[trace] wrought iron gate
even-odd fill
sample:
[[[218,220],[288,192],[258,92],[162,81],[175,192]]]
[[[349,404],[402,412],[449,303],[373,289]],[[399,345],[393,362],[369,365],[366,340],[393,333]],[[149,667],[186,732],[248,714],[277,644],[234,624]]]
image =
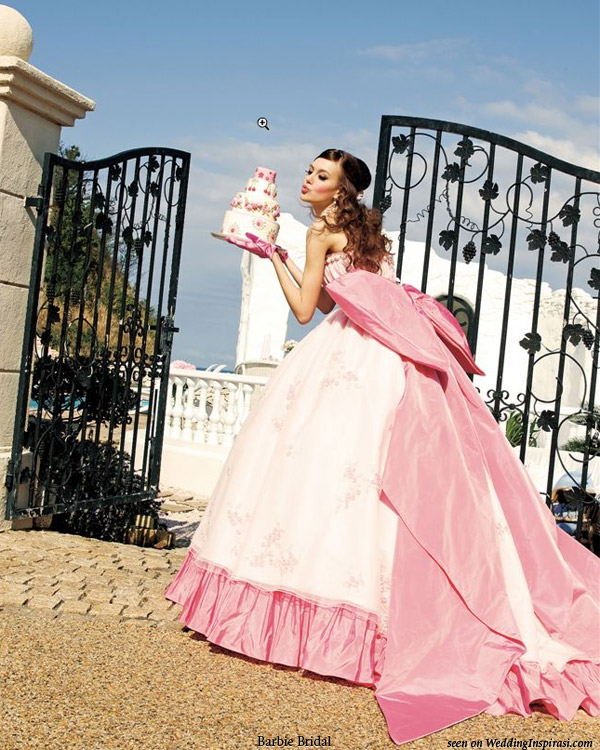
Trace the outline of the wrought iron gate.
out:
[[[46,153],[39,196],[26,201],[38,210],[12,453],[7,479],[8,494],[7,517],[33,516],[154,498],[158,489],[165,408],[176,299],[190,159],[189,153],[165,148],[148,148],[124,152],[103,160],[81,162]]]
[[[581,536],[583,505],[593,503],[593,493],[587,491],[590,460],[600,455],[600,407],[596,405],[600,314],[600,275],[598,242],[600,225],[600,173],[568,163],[508,138],[457,123],[398,116],[382,117],[373,204],[385,213],[384,224],[389,231],[398,230],[397,276],[440,298],[464,325],[474,355],[481,343],[482,356],[477,359],[488,380],[474,379],[486,387],[485,400],[497,421],[511,420],[513,442],[522,461],[537,465],[542,494],[550,504],[557,476],[565,472],[579,503],[577,535]],[[520,277],[535,280],[531,284],[515,278],[515,270]]]

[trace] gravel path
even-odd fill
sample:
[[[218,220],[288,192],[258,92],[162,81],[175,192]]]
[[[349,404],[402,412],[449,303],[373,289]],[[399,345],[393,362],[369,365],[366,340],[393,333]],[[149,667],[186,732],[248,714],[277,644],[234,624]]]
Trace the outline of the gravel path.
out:
[[[165,601],[162,593],[186,555],[184,549],[164,551],[97,541],[48,531],[13,531],[0,534],[0,750],[203,750],[256,747],[260,738],[291,737],[298,748],[297,735],[331,737],[331,747],[346,750],[394,748],[372,691],[298,670],[260,663],[214,646],[178,624],[178,606]],[[483,742],[508,738],[546,740],[593,740],[600,750],[600,721],[580,712],[573,721],[560,723],[540,713],[531,718],[481,716],[410,744],[405,748],[449,748],[449,741]]]

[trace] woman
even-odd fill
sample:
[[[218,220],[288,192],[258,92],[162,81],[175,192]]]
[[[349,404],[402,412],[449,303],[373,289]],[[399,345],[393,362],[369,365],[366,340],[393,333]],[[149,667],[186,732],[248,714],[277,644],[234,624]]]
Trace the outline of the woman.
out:
[[[316,307],[329,314],[279,365],[237,437],[183,565],[165,595],[183,606],[181,621],[219,645],[261,660],[300,667],[374,687],[392,739],[399,743],[420,737],[482,712],[531,714],[531,704],[542,704],[552,715],[568,720],[581,706],[592,715],[599,714],[599,559],[561,532],[466,373],[483,374],[474,362],[459,324],[441,304],[410,286],[397,283],[378,214],[358,202],[371,180],[365,163],[344,151],[326,150],[310,166],[300,194],[316,218],[307,235],[306,264],[302,273],[282,250],[250,235],[246,249],[271,260],[289,305],[300,324],[309,322]]]

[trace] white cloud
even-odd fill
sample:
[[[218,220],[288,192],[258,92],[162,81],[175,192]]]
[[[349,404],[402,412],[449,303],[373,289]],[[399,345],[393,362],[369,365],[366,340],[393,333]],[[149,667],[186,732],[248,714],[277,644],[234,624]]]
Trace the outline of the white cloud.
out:
[[[577,98],[576,103],[577,108],[582,112],[590,115],[594,117],[597,123],[600,119],[600,96],[584,95]]]
[[[598,171],[600,168],[600,154],[597,149],[583,147],[579,144],[572,140],[554,138],[550,136],[544,135],[532,130],[529,130],[521,132],[515,133],[513,137],[518,140],[562,160],[579,165],[586,168]]]
[[[472,105],[474,112],[479,111],[499,121],[490,128],[496,132],[503,133],[560,159],[586,167],[597,170],[600,162],[599,145],[599,128],[598,117],[600,100],[597,96],[575,94],[556,85],[528,69],[523,68],[515,61],[509,58],[495,60],[498,65],[514,75],[514,83],[509,97]]]
[[[576,140],[583,141],[588,145],[598,142],[598,130],[596,126],[575,118],[570,113],[572,108],[566,103],[562,106],[551,106],[539,101],[531,101],[520,103],[508,100],[485,103],[482,108],[487,114],[526,123],[531,128],[545,129],[548,133],[561,134],[577,134]]]
[[[401,62],[422,63],[428,61],[436,61],[443,57],[452,56],[466,46],[470,41],[465,38],[448,38],[446,39],[434,39],[421,42],[393,45],[378,45],[360,50],[360,54],[367,56],[379,58],[394,62]]]

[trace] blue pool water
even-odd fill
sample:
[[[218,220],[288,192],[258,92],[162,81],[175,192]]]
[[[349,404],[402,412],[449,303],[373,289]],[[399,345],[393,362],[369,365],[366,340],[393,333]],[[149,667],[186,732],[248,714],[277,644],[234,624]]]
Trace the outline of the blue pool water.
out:
[[[30,399],[29,404],[29,411],[36,411],[38,407],[38,403],[34,399]],[[140,403],[140,410],[148,409],[147,408],[150,402],[146,399],[142,399]],[[79,398],[75,403],[75,409],[78,409],[82,403]],[[64,409],[68,408],[67,404]]]

